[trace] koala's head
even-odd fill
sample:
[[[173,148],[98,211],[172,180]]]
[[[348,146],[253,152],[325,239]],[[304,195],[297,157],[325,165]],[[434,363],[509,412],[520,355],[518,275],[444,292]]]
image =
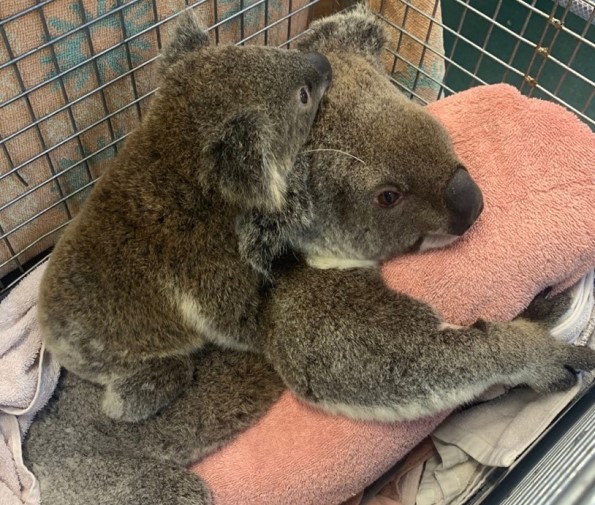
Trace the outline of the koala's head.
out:
[[[467,230],[479,216],[483,207],[482,194],[453,150],[450,139],[442,125],[421,107],[404,97],[391,82],[382,68],[380,56],[387,40],[379,21],[364,6],[347,13],[335,15],[314,23],[299,44],[300,51],[320,51],[327,56],[333,68],[333,85],[323,99],[303,155],[310,157],[309,189],[313,201],[314,221],[307,234],[300,239],[298,245],[313,263],[324,261],[339,263],[345,260],[382,261],[406,252],[447,245]]]
[[[171,43],[163,52],[161,68],[162,82],[150,113],[156,128],[155,141],[163,151],[160,155],[185,171],[184,176],[197,182],[206,193],[216,192],[229,203],[247,209],[277,210],[283,206],[286,192],[286,178],[307,138],[321,99],[331,80],[331,67],[326,57],[318,53],[265,47],[209,46],[207,33],[200,28],[193,14],[189,12],[182,15]]]

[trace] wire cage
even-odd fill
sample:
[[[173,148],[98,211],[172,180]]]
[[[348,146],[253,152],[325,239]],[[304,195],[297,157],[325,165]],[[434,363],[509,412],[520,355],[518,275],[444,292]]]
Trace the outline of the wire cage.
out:
[[[167,42],[174,19],[185,9],[192,8],[208,23],[213,43],[260,44],[288,47],[303,34],[312,19],[352,6],[353,1],[331,0],[0,0],[0,294],[7,291],[31,268],[42,261],[79,208],[106,164],[141,118],[155,89],[155,63],[162,45]],[[562,104],[595,129],[595,29],[595,0],[369,0],[369,4],[386,25],[390,42],[383,59],[394,83],[410,97],[423,103],[481,84],[507,82],[518,87],[523,93]]]

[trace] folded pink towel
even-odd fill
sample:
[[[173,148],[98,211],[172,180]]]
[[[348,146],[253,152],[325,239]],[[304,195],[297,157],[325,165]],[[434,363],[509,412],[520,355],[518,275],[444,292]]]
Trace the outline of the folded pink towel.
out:
[[[59,374],[59,365],[43,350],[36,318],[37,296],[41,277],[45,267],[45,263],[21,281],[0,305],[0,505],[36,505],[40,503],[39,489],[34,477],[24,465],[21,450],[22,440],[35,415],[47,402],[55,389]]]
[[[512,319],[543,288],[551,285],[570,286],[595,265],[595,135],[573,115],[555,104],[522,96],[508,84],[474,88],[430,105],[429,110],[443,122],[453,137],[458,154],[484,192],[485,209],[479,221],[464,239],[443,251],[431,251],[390,262],[383,271],[389,285],[433,304],[448,321],[457,324],[469,323],[480,317],[501,320]],[[336,505],[353,496],[382,474],[435,427],[440,419],[426,419],[410,423],[386,424],[355,422],[317,412],[296,400],[287,392],[260,422],[222,450],[193,467],[211,485],[217,505],[255,504],[280,505]]]

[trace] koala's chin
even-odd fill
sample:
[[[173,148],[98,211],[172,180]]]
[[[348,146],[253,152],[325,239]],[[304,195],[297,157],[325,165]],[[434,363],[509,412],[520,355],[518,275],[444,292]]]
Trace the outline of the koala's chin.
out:
[[[446,247],[457,241],[461,236],[452,234],[445,233],[429,233],[418,241],[415,246],[415,250],[421,252],[433,249],[436,249]]]

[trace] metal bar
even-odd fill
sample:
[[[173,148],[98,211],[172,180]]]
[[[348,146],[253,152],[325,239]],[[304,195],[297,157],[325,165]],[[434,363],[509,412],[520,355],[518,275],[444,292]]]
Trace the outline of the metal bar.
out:
[[[581,111],[565,102],[564,100],[555,95],[550,91],[538,84],[534,87],[539,90],[558,103],[573,112],[584,120],[589,123],[595,128],[595,120],[587,116],[582,112],[587,108],[594,94],[592,93],[587,105],[583,107],[583,111]]]
[[[429,79],[433,81],[437,84],[439,84],[450,93],[455,93],[455,91],[450,88],[441,82],[442,81],[432,76],[425,71],[423,69],[402,56],[399,56],[404,62],[417,70]],[[392,55],[395,56],[395,52],[388,48],[384,49]]]
[[[139,37],[179,16],[184,11],[180,11],[167,17],[131,36],[99,52],[94,57],[81,62],[58,74],[43,82],[29,88],[25,92],[8,99],[0,104],[3,107],[12,103],[27,94],[31,93],[65,75],[81,67],[111,51]],[[240,13],[238,12],[206,30],[209,31],[216,27],[235,19]],[[191,9],[203,3],[207,0],[200,0],[186,9]],[[13,64],[14,60],[0,66],[0,70],[5,66]],[[243,11],[245,12],[260,4],[254,4]],[[80,27],[73,31],[79,31]],[[265,0],[260,0],[261,4]],[[99,17],[94,20],[95,21],[99,20]],[[57,40],[55,38],[53,42]]]
[[[537,81],[540,77],[546,62],[549,59],[554,62],[554,57],[550,58],[549,55],[551,53],[560,34],[560,30],[556,30],[552,39],[549,44],[548,53],[543,57],[536,74],[531,76]],[[564,11],[561,21],[562,26],[570,10],[572,4],[572,0],[570,0],[567,5]],[[534,87],[529,90],[528,96],[532,97]],[[559,5],[557,0],[555,2],[555,8]]]
[[[25,272],[23,272],[19,277],[11,282],[3,288],[4,292],[9,290],[19,282],[22,278]],[[35,269],[38,266],[44,261],[45,261],[46,257],[45,257],[36,262],[33,266],[29,266],[28,271]]]
[[[47,0],[43,1],[40,1],[36,4],[28,7],[4,19],[0,20],[0,26],[2,26],[13,21],[42,7],[52,2],[54,0]]]
[[[537,15],[545,19],[549,19],[549,15],[545,13],[538,8],[534,7],[534,3],[530,5],[525,3],[523,0],[513,0],[517,3],[522,5]],[[576,38],[579,36],[573,31],[563,26],[559,28],[564,32]],[[591,41],[586,41],[590,45],[594,45]]]
[[[124,15],[124,11],[119,11],[119,15],[123,38],[126,38],[128,34],[127,33],[125,20]],[[133,70],[133,66],[132,59],[130,49],[130,45],[126,43],[125,48],[127,62],[129,70]],[[130,75],[133,92],[134,97],[137,98],[139,96],[138,89],[134,72],[131,72]],[[142,113],[139,102],[136,106],[138,119],[140,120],[142,116]]]
[[[113,140],[92,153],[85,156],[68,167],[61,172],[50,177],[41,182],[37,185],[29,189],[12,200],[0,206],[0,212],[8,208],[22,199],[28,196],[37,190],[49,183],[56,178],[64,175],[83,163],[85,163],[102,152],[124,141],[131,133],[130,131],[122,136]]]
[[[499,58],[489,53],[485,55],[489,57],[494,61],[498,63],[516,73],[524,75],[516,69],[512,67],[505,62]],[[481,47],[476,44],[467,38],[461,35],[462,34],[457,34],[457,36],[471,46],[481,52]],[[423,16],[431,20],[431,17],[427,14],[418,8],[414,6],[405,0],[401,0],[409,5],[416,11],[423,15]],[[436,20],[436,23],[443,28],[443,29],[452,33],[455,33],[454,30],[442,23],[438,23]]]
[[[309,3],[303,6],[296,10],[292,13],[288,15],[284,16],[278,20],[272,23],[268,26],[259,30],[253,34],[245,38],[237,43],[237,45],[242,44],[251,39],[257,36],[282,22],[304,10],[314,5],[320,1],[318,0],[311,0]]]
[[[527,28],[532,15],[533,15],[533,11],[529,10],[523,25],[520,34],[520,38],[516,42],[508,62],[509,65],[512,65],[512,63],[516,57],[521,42],[527,42],[527,40],[523,38]],[[503,82],[506,82],[508,75],[509,71],[507,68],[502,79]],[[538,0],[532,0],[532,5],[533,7]]]
[[[53,162],[49,154],[52,149],[48,149],[38,123],[35,129],[37,138],[42,148],[47,154],[46,158],[51,174],[55,175],[57,171],[56,170]],[[12,58],[14,55],[7,36],[4,27],[0,25],[0,34],[6,47],[9,58]],[[35,113],[30,100],[29,97],[25,97],[25,103],[32,122],[35,121]],[[25,86],[23,78],[17,65],[15,65],[15,73],[19,86],[24,90]],[[59,181],[56,181],[58,191],[61,197],[63,194],[63,189]],[[65,210],[69,218],[72,218],[68,206],[65,206]],[[13,171],[17,174],[18,170],[13,168],[6,173],[7,174]]]
[[[63,100],[64,100],[67,115],[69,119],[73,132],[77,132],[78,128],[72,110],[72,105],[69,106],[69,99],[63,79],[59,79],[58,81]],[[49,40],[50,38],[50,33],[43,10],[40,14],[41,22],[45,37]],[[50,52],[56,73],[60,72],[59,62],[55,52],[55,48],[53,44],[50,47]],[[85,151],[80,136],[76,136],[79,151],[81,156],[84,156]],[[85,169],[89,178],[92,179],[91,171],[87,163],[85,165]],[[37,119],[31,125],[41,124],[41,120]],[[69,212],[69,219],[71,218],[70,211]],[[56,176],[52,176],[53,179]]]
[[[28,164],[47,154],[52,150],[60,146],[73,139],[76,135],[80,135],[93,128],[117,114],[121,112],[129,107],[133,106],[136,102],[146,98],[156,92],[157,88],[146,93],[137,99],[123,106],[118,109],[81,130],[79,132],[68,137],[55,144],[51,149],[47,149],[39,153],[30,159],[4,174],[0,175],[0,180],[12,173],[19,170]]]
[[[582,113],[584,113],[589,107],[595,95],[595,89],[593,89],[589,97],[585,103],[585,104],[581,110]]]
[[[0,235],[0,239],[4,239],[23,227],[32,222],[50,210],[57,206],[65,203],[65,201],[86,189],[95,183],[97,179],[91,181],[87,183],[83,186],[72,192],[36,214],[19,225],[11,230]]]
[[[152,5],[154,24],[150,27],[155,29],[157,44],[158,51],[161,51],[162,45],[161,35],[158,23],[159,21],[159,15],[157,7],[157,2],[152,0]],[[186,5],[188,5],[188,0],[186,0]]]
[[[7,265],[16,258],[22,255],[37,244],[49,236],[63,228],[67,226],[71,221],[71,220],[63,223],[59,225],[51,231],[47,232],[18,252],[16,253],[9,259],[0,264],[0,269]],[[0,284],[0,289],[2,289],[1,286]]]
[[[161,55],[159,54],[140,64],[130,70],[123,73],[109,81],[104,83],[90,91],[40,118],[37,119],[37,122],[42,122],[56,115],[100,91],[108,87],[112,84],[124,78],[132,73],[157,60]],[[31,123],[17,131],[6,137],[1,142],[3,143],[8,141],[35,126],[35,123]]]
[[[0,145],[2,148],[6,157],[10,163],[11,169],[15,167],[14,161],[12,159],[9,152],[8,151],[6,144],[4,140],[0,140]],[[29,185],[22,175],[17,172],[15,174],[14,172],[15,177],[26,187],[30,186]]]
[[[533,65],[537,57],[537,52],[535,49],[535,47],[542,47],[545,39],[546,34],[548,34],[549,30],[552,25],[550,20],[554,19],[554,15],[557,6],[557,2],[555,2],[549,15],[546,19],[547,19],[545,26],[540,36],[537,46],[534,47],[533,53],[530,61],[528,65],[525,73],[525,77],[530,76]],[[522,93],[524,88],[527,83],[526,78],[521,84],[519,88]]]
[[[396,53],[398,55],[400,55],[400,51],[403,39],[403,37],[406,32],[405,28],[409,11],[409,6],[405,6],[405,11],[403,15],[402,25],[399,30],[399,37],[397,42]],[[393,59],[393,65],[391,69],[391,75],[396,72],[397,58]],[[380,16],[384,18],[381,11]]]
[[[487,84],[487,83],[456,62],[450,58],[445,56],[436,49],[429,45],[424,46],[430,51],[442,58],[451,65],[465,73],[471,77],[475,78],[479,83],[483,84]],[[379,18],[390,24],[400,31],[404,29],[394,24],[387,19],[379,15],[378,16]],[[407,34],[415,41],[423,45],[425,42],[409,33]],[[522,75],[519,71],[516,72]],[[398,58],[401,58],[400,54]]]
[[[456,35],[459,35],[462,30],[463,25],[465,21],[468,12],[469,12],[467,8],[464,8],[461,18],[459,21],[456,31]],[[459,40],[458,36],[455,37],[453,44],[451,48],[450,55],[449,57],[452,62],[454,56]],[[443,80],[447,82],[448,75],[451,67],[449,64],[445,69],[445,74]],[[468,0],[467,0],[466,4],[468,7]],[[438,22],[435,19],[434,22]]]
[[[423,67],[423,63],[428,45],[429,44],[429,40],[433,26],[433,21],[430,21],[425,40],[425,42],[422,47],[422,52],[420,58],[420,67]],[[416,90],[419,79],[420,73],[420,69],[417,67],[416,74],[412,88]],[[439,4],[438,0],[435,0],[432,14],[432,18],[436,17],[437,8]]]
[[[501,25],[495,21],[500,11],[502,3],[502,0],[499,0],[495,11],[492,17],[492,21],[489,26],[484,42],[482,46],[482,51],[479,58],[478,58],[473,72],[476,76],[478,74],[481,63],[483,61],[484,53],[487,53],[486,49],[492,34],[494,26],[498,26]]]
[[[393,83],[404,91],[408,94],[409,94],[421,101],[426,106],[428,102],[414,91],[409,89],[401,83],[398,82],[394,77],[390,76],[389,77],[389,78]]]
[[[268,22],[269,8],[268,0],[265,0],[264,7],[264,23],[265,27],[264,36],[264,45],[268,45],[268,30],[269,26]]]
[[[458,3],[467,6],[466,8],[501,29],[517,39],[520,39],[536,47],[536,44],[528,40],[523,38],[517,33],[509,29],[509,28],[483,13],[462,0],[454,0]],[[536,13],[540,13],[544,18],[549,19],[547,15],[537,9],[530,9],[531,5],[526,3],[516,1],[520,4]],[[578,34],[567,29],[566,31],[570,34],[577,38],[578,38]],[[591,47],[595,48],[595,43],[585,40],[584,42],[591,46]]]
[[[130,2],[114,8],[108,12],[101,15],[93,19],[86,24],[83,24],[56,37],[12,59],[8,62],[0,64],[0,70],[10,64],[16,63],[21,60],[54,44],[76,33],[82,29],[87,27],[87,24],[90,25],[94,24],[110,16],[114,13],[140,1],[141,0],[130,0]],[[39,8],[39,5],[34,6]]]
[[[291,25],[292,17],[289,17],[288,22],[287,34],[286,38],[288,41],[291,37]],[[292,0],[288,0],[288,14],[291,14],[292,12],[293,7],[292,6]],[[242,38],[244,37],[242,33]]]
[[[573,51],[568,61],[568,67],[571,68],[577,54],[579,50],[582,46],[582,39],[585,39],[589,29],[595,18],[595,9],[594,9],[586,23],[584,28],[580,35],[581,40],[577,41]],[[569,72],[566,69],[564,73],[560,78],[554,92],[557,95],[561,87],[565,81],[567,76]]]
[[[219,31],[218,14],[218,10],[217,8],[218,4],[217,0],[213,1],[213,13],[215,24],[214,26],[215,30],[215,42],[218,46],[219,42]]]
[[[245,35],[245,16],[243,12],[244,6],[244,0],[240,0],[240,13],[241,11],[240,20],[240,39],[243,39]]]

